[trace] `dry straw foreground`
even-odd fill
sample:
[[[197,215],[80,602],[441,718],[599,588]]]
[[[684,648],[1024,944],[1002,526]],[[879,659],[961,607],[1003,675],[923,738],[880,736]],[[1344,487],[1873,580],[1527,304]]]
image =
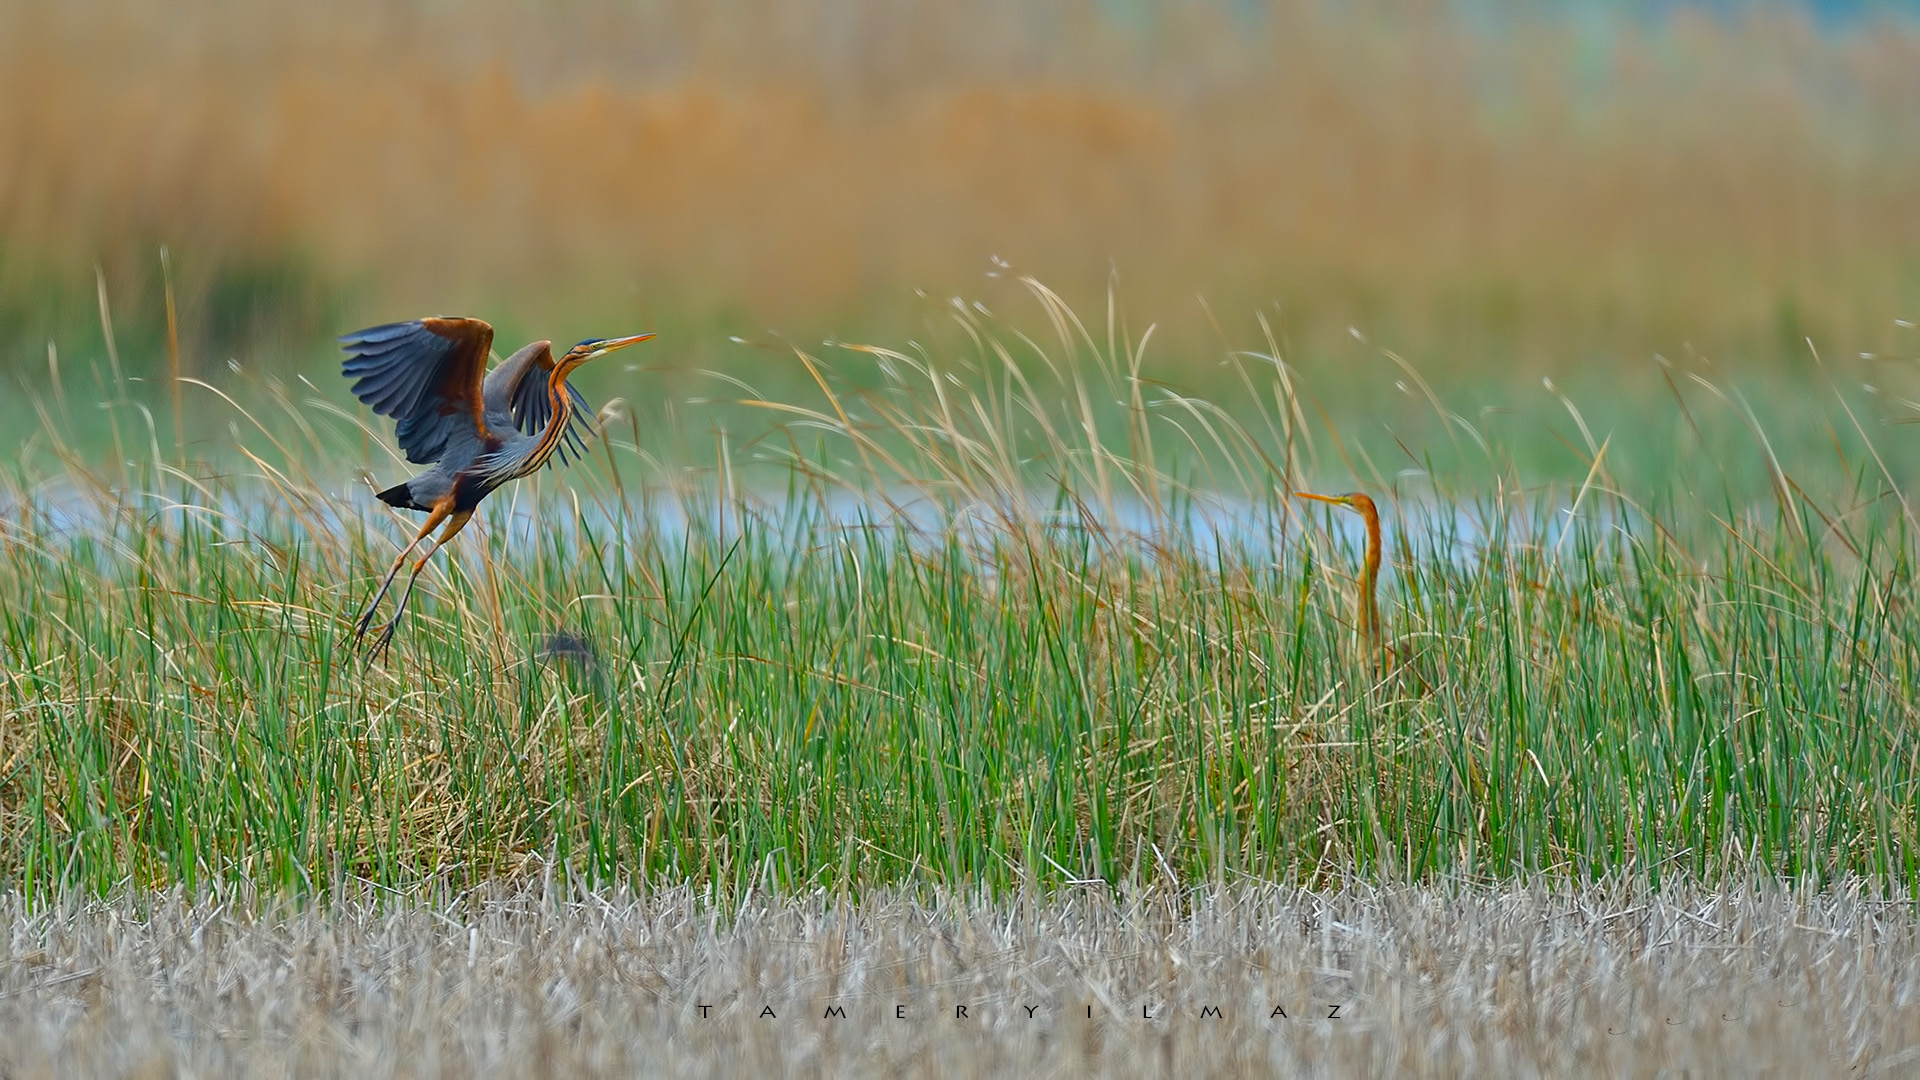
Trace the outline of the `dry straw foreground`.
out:
[[[1299,890],[1277,887],[1013,897],[990,903],[954,895],[776,899],[752,895],[723,911],[684,888],[645,895],[556,893],[533,883],[517,890],[429,901],[336,899],[329,912],[263,913],[259,897],[161,895],[51,911],[0,899],[0,1076],[228,1076],[831,1076],[1652,1075],[1664,1070],[1786,1076],[1902,1074],[1920,1060],[1920,928],[1911,901],[1878,901],[1847,885],[1815,893],[1749,883],[1713,892],[1611,884],[1562,893],[1540,887]]]

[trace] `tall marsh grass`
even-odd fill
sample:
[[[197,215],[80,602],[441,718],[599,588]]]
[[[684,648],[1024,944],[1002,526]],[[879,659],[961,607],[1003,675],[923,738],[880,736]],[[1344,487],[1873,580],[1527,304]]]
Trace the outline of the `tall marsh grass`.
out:
[[[245,880],[304,893],[351,875],[394,887],[560,866],[583,881],[684,880],[724,890],[861,886],[928,879],[995,890],[1073,882],[1467,876],[1855,876],[1919,887],[1913,508],[1852,404],[1840,399],[1831,449],[1744,429],[1739,442],[1693,442],[1667,485],[1621,486],[1606,461],[1616,435],[1586,433],[1585,465],[1565,483],[1527,481],[1493,430],[1468,424],[1408,368],[1455,441],[1484,448],[1478,468],[1372,482],[1291,368],[1256,350],[1225,359],[1245,389],[1233,410],[1146,381],[1123,319],[1089,327],[1052,292],[1028,282],[1045,316],[1031,329],[957,308],[975,349],[957,356],[865,345],[787,355],[814,393],[735,403],[769,419],[760,432],[720,432],[709,466],[675,452],[624,403],[610,403],[592,465],[509,488],[428,575],[388,659],[369,665],[350,647],[350,620],[407,527],[349,479],[359,463],[387,482],[405,471],[343,391],[238,374],[223,382],[237,445],[223,462],[185,461],[131,396],[109,410],[117,452],[103,463],[66,451],[60,409],[46,403],[51,466],[15,465],[0,492],[0,880],[28,894]],[[1290,491],[1343,486],[1341,460],[1390,508],[1385,630],[1402,664],[1385,673],[1363,650],[1352,621],[1359,538],[1349,520],[1303,510]],[[1676,381],[1671,424],[1738,399],[1706,379]],[[1732,457],[1761,463],[1759,500],[1696,484]],[[1812,481],[1815,453],[1839,454],[1838,480]]]

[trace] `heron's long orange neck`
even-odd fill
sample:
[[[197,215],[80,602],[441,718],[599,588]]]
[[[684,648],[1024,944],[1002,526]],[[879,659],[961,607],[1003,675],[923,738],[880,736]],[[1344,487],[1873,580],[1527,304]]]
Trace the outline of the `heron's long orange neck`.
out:
[[[570,395],[566,389],[566,378],[580,362],[563,360],[553,371],[549,378],[550,417],[523,471],[522,476],[541,468],[557,448],[572,417],[574,407]]]
[[[1359,588],[1357,620],[1363,639],[1376,650],[1381,645],[1381,630],[1376,594],[1377,579],[1381,561],[1382,541],[1380,523],[1376,505],[1367,495],[1357,492],[1339,496],[1295,492],[1296,497],[1348,507],[1362,516],[1367,532],[1367,548]]]
[[[1358,619],[1363,637],[1370,643],[1377,646],[1380,641],[1380,624],[1376,595],[1376,583],[1381,562],[1382,542],[1380,524],[1376,506],[1370,498],[1362,494],[1354,494],[1352,498],[1353,507],[1363,518],[1367,532],[1367,545],[1360,587]]]

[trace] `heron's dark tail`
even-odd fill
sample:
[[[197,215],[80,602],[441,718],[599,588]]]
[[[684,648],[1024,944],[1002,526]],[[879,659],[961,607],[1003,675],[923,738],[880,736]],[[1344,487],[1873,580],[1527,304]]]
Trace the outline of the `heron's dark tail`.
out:
[[[395,507],[416,510],[430,510],[431,508],[419,504],[411,494],[409,482],[404,482],[376,493],[378,498]]]

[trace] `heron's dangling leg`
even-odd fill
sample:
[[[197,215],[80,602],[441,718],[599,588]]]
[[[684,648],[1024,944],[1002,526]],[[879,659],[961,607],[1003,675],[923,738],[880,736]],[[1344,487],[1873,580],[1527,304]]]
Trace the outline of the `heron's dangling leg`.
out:
[[[357,621],[355,631],[356,640],[364,636],[370,625],[379,603],[390,587],[392,582],[408,556],[452,511],[449,505],[433,509],[426,521],[406,547],[399,553],[366,609]]]
[[[449,511],[445,516],[445,527],[426,552],[416,562],[397,603],[395,614],[383,627],[370,651],[376,653],[385,648],[395,633],[414,585],[426,562],[464,528],[474,514],[473,510]]]

